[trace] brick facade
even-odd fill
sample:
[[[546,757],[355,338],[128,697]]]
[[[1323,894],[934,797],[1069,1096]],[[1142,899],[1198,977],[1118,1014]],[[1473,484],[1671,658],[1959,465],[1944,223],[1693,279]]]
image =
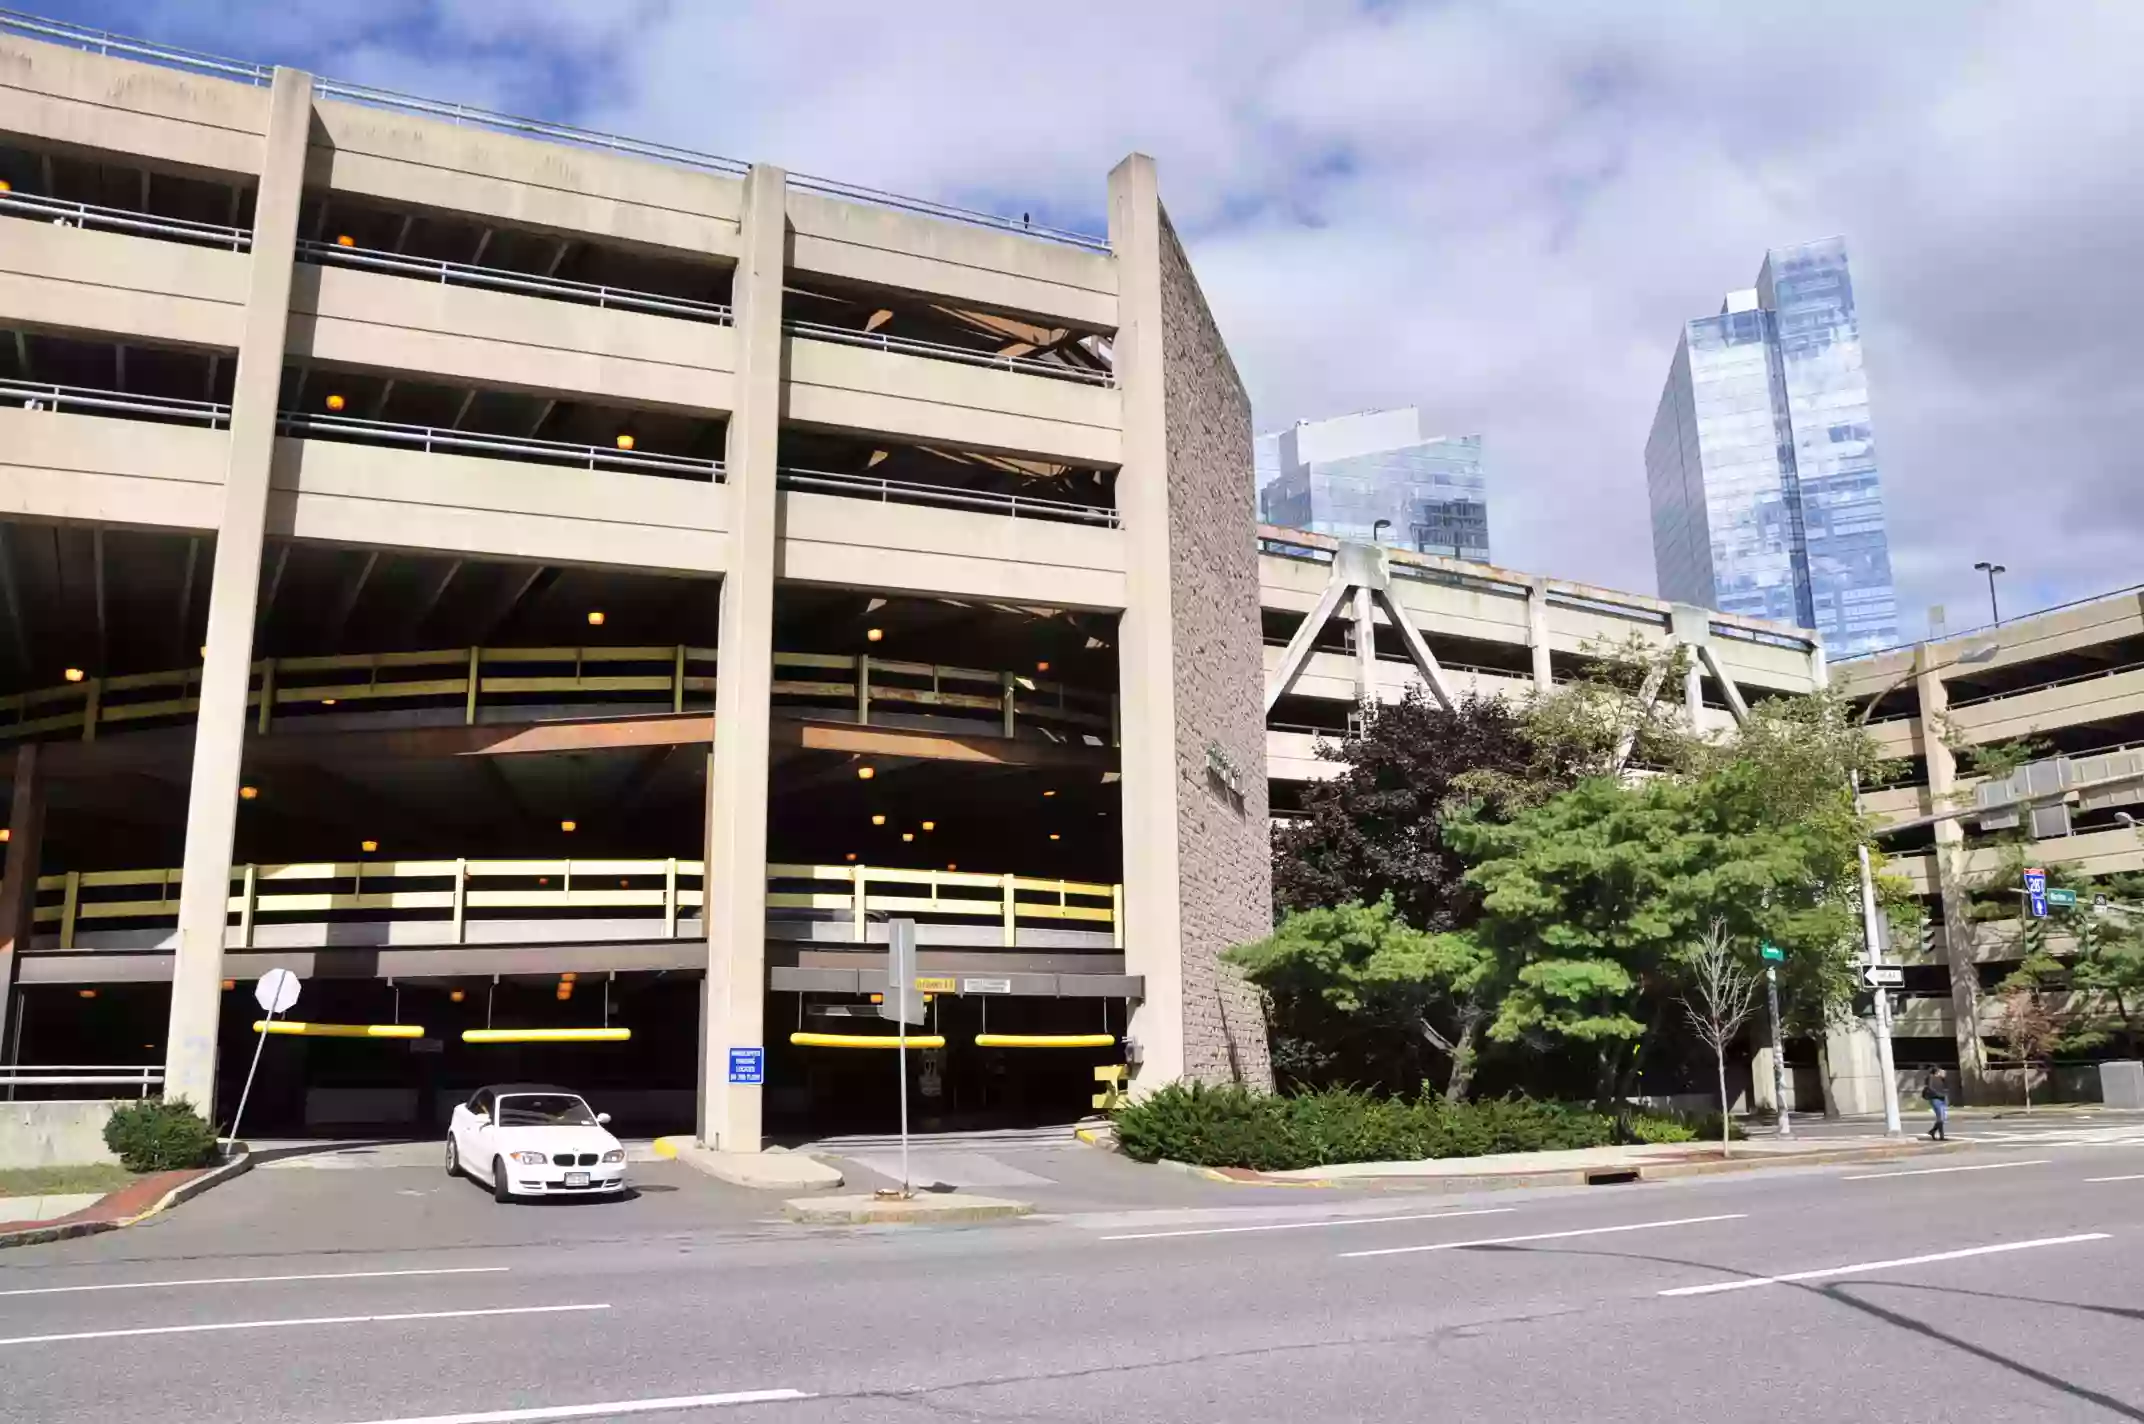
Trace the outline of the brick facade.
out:
[[[1272,926],[1260,604],[1251,487],[1252,433],[1248,398],[1166,214],[1161,223],[1161,283],[1172,590],[1185,1077],[1272,1086],[1261,998],[1218,957],[1228,947],[1269,934]]]

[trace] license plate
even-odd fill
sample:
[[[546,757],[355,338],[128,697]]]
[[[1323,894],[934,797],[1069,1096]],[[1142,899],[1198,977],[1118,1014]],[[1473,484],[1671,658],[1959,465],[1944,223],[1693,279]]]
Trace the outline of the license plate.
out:
[[[587,1187],[590,1183],[590,1174],[586,1172],[569,1172],[565,1178],[565,1185],[570,1188],[577,1187]]]

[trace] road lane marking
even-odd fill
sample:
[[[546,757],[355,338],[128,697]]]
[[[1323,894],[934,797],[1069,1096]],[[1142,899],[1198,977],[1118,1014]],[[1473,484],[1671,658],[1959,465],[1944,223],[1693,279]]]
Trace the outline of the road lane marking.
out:
[[[600,1311],[610,1308],[607,1303],[593,1304],[570,1304],[382,1314],[277,1319],[128,1328],[0,1338],[0,1347],[88,1340],[363,1323],[380,1323],[555,1313]]]
[[[1211,1235],[1307,1229],[1324,1227],[1423,1221],[1513,1213],[1516,1208],[1491,1208],[1437,1213],[1367,1217],[1322,1219],[1311,1221],[1188,1229],[1105,1236],[1097,1238],[1102,1241],[1130,1241]]]
[[[1734,1213],[1512,1236],[1358,1251],[1342,1253],[1342,1259],[1452,1250],[1474,1247],[1507,1245],[1682,1226],[1745,1219],[1747,1214]]]
[[[375,1271],[193,1279],[89,1284],[0,1290],[0,1298],[56,1294],[260,1283],[298,1282],[501,1273],[512,1269],[504,1266],[486,1267],[434,1268]]]
[[[583,1405],[554,1406],[368,1421],[364,1424],[522,1424],[526,1421],[546,1421],[708,1408],[721,1406],[806,1400],[817,1397],[807,1392],[786,1388],[612,1402]]]
[[[2144,1180],[2144,1173],[2112,1176],[2083,1179],[2088,1183],[2105,1183]]]
[[[1708,1295],[1784,1283],[1789,1283],[1866,1273],[1881,1270],[2047,1247],[2110,1239],[2108,1233],[2081,1234],[1998,1244],[1882,1261],[1852,1264],[1773,1276],[1741,1279],[1658,1291],[1659,1295],[1669,1297]]]
[[[2037,1165],[2048,1165],[2051,1159],[2033,1159],[2028,1160],[1958,1166],[1907,1170],[1845,1176],[1839,1179],[1845,1181],[1863,1181],[1942,1174],[2006,1169]]]

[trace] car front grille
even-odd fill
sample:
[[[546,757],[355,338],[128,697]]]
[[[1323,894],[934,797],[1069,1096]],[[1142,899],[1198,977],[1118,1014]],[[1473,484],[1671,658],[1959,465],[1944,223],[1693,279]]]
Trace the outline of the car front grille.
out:
[[[600,1154],[592,1153],[557,1153],[553,1158],[554,1165],[565,1167],[581,1166],[585,1167],[597,1165]]]

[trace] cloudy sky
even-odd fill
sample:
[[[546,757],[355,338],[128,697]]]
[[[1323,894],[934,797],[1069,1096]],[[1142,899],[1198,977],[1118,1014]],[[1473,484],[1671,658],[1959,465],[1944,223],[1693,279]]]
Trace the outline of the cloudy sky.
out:
[[[1099,232],[1105,172],[1128,149],[1149,151],[1265,427],[1369,406],[1419,403],[1442,428],[1486,437],[1497,562],[1637,590],[1653,588],[1641,449],[1681,323],[1752,280],[1766,247],[1843,233],[1855,266],[1901,608],[1911,637],[1931,604],[1947,604],[1952,628],[1985,616],[1977,558],[2004,562],[2006,613],[2144,581],[2144,421],[2143,104],[2144,4],[2136,0],[1613,0],[1332,0],[1089,0],[1048,5],[949,0],[11,0],[55,15],[239,56],[606,129]]]

